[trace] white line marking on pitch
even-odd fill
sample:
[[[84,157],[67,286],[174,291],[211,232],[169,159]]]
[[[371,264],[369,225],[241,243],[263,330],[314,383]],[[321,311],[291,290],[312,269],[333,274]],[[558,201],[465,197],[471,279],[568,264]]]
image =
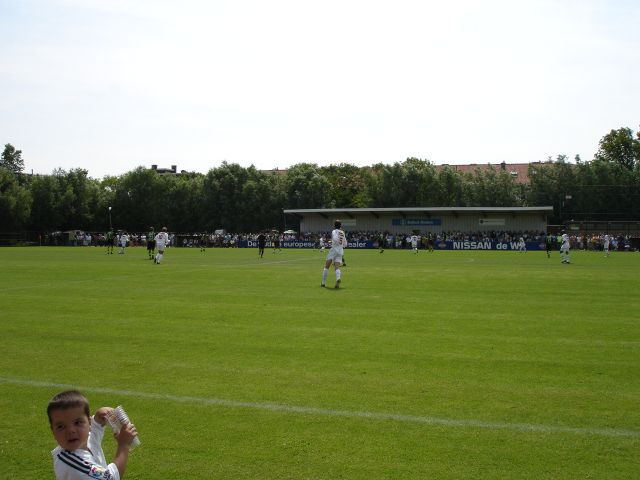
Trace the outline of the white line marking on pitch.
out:
[[[81,391],[107,394],[111,395],[159,400],[173,402],[220,406],[232,408],[245,408],[278,412],[352,418],[361,418],[373,420],[388,420],[397,422],[454,427],[468,427],[495,430],[506,430],[536,433],[552,433],[584,435],[596,435],[610,437],[627,437],[640,438],[640,431],[611,428],[587,428],[521,423],[489,422],[471,419],[460,420],[427,416],[417,416],[376,412],[337,410],[272,403],[246,402],[212,398],[173,395],[125,390],[119,390],[100,387],[93,387],[0,377],[0,384],[10,384],[37,387],[63,389],[77,389]]]

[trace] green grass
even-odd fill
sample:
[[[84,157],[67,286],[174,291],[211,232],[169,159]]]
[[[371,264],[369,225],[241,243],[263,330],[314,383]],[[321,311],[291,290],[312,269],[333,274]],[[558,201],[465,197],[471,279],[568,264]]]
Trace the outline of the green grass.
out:
[[[106,255],[98,248],[33,248],[0,248],[0,405],[1,409],[0,478],[40,479],[52,477],[50,450],[55,446],[44,412],[49,398],[67,385],[78,386],[89,398],[93,407],[122,404],[138,427],[143,444],[130,455],[127,479],[394,479],[461,478],[514,479],[639,478],[640,469],[640,334],[639,255],[572,252],[572,265],[561,265],[558,253],[548,260],[544,252],[421,252],[417,257],[407,251],[348,251],[342,290],[319,288],[324,254],[308,250],[286,250],[257,259],[257,249],[225,250],[169,249],[161,266],[152,265],[142,248],[129,249],[125,255]],[[103,445],[109,459],[115,450],[112,438]]]

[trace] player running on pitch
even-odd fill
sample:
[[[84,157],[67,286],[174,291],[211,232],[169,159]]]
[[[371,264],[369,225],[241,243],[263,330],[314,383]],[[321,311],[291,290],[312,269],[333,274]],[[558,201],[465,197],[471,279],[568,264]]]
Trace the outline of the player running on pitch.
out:
[[[336,279],[335,287],[336,289],[340,288],[341,280],[341,272],[340,268],[343,260],[344,249],[348,244],[344,231],[341,228],[341,221],[337,219],[334,223],[334,229],[331,235],[331,249],[327,255],[323,271],[322,278],[321,287],[325,287],[330,266],[333,262]]]
[[[152,260],[154,259],[155,253],[156,244],[155,239],[156,233],[153,226],[151,226],[147,234],[147,251],[149,259]]]
[[[167,227],[163,227],[161,232],[160,232],[155,236],[155,240],[157,249],[157,253],[154,259],[154,264],[160,264],[163,257],[165,248],[168,246],[169,240],[167,232]]]

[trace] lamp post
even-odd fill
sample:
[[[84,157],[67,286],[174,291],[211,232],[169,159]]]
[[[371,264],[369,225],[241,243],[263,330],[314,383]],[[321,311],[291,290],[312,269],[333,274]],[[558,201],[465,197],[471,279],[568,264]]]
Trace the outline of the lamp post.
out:
[[[565,193],[564,198],[561,202],[560,207],[560,222],[563,223],[564,223],[563,216],[563,209],[570,200],[572,200],[572,195],[570,194],[566,194]]]
[[[112,228],[112,220],[111,213],[112,207],[110,206],[108,207],[109,213],[109,218],[110,226],[110,230],[114,230]]]

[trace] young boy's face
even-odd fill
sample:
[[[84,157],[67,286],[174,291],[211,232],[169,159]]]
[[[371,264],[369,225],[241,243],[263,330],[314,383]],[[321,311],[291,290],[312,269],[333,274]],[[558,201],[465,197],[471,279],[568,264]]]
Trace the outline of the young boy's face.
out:
[[[53,410],[50,415],[51,419],[51,427],[54,437],[59,445],[64,449],[72,451],[80,448],[87,449],[88,438],[90,430],[90,420],[86,415],[83,407],[79,406],[61,410]]]

